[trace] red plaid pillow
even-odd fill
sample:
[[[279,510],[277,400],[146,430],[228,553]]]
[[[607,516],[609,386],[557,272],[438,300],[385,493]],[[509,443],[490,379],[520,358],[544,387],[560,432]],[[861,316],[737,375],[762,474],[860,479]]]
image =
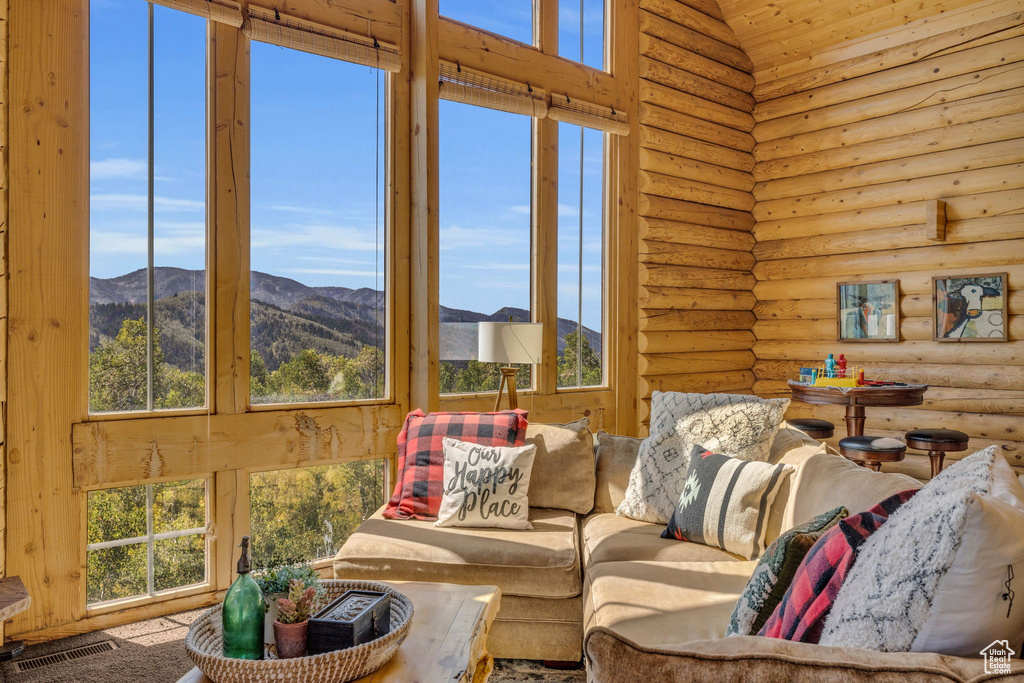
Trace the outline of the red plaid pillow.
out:
[[[855,561],[859,547],[884,523],[893,512],[916,493],[917,488],[892,495],[868,511],[847,517],[830,529],[814,544],[797,569],[793,579],[783,598],[757,635],[818,644],[825,621],[844,580]]]
[[[443,492],[443,439],[447,437],[487,446],[524,446],[528,412],[519,410],[494,413],[450,412],[424,413],[418,409],[408,414],[397,441],[398,451],[397,479],[394,492],[382,514],[388,519],[407,519],[436,520]]]

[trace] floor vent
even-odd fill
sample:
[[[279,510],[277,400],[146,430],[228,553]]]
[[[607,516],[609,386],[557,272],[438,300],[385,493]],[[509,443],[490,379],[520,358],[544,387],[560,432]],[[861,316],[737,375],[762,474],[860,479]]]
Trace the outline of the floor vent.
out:
[[[119,647],[115,642],[109,640],[37,657],[12,661],[14,673],[24,673],[36,671],[57,664],[70,662],[82,658],[115,650]]]

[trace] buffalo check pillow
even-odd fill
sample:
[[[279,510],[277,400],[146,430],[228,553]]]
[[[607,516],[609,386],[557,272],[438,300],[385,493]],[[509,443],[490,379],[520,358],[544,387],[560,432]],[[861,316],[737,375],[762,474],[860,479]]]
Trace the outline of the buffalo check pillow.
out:
[[[769,509],[782,484],[794,469],[791,465],[742,460],[711,452],[698,445],[693,447],[689,455],[689,464],[682,492],[662,537],[694,542],[723,549],[750,559],[757,559],[763,552]]]
[[[860,546],[888,520],[889,516],[916,493],[917,488],[895,494],[867,511],[845,518],[826,532],[812,547],[796,571],[792,581],[781,601],[757,635],[800,642],[818,643],[826,620],[838,593],[856,559]]]
[[[443,493],[444,451],[443,442],[445,437],[491,447],[524,446],[528,412],[520,410],[491,413],[453,412],[435,412],[428,415],[417,409],[408,414],[397,441],[398,452],[397,475],[394,492],[382,514],[387,519],[415,519],[432,521],[437,519]]]

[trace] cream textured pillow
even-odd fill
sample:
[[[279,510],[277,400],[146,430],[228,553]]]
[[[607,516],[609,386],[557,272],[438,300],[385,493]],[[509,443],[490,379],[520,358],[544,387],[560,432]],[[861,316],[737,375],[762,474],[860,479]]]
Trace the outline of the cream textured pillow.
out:
[[[1013,576],[1024,576],[1024,490],[996,446],[991,446],[952,465],[926,484],[915,496],[893,513],[885,525],[862,545],[855,563],[837,595],[819,643],[890,652],[923,651],[974,657],[993,641],[1024,632],[1024,606],[1002,599]]]
[[[684,484],[691,450],[698,444],[711,451],[748,461],[768,461],[772,443],[790,399],[763,399],[750,395],[653,392],[650,434],[642,443],[622,502],[616,510],[617,514],[639,520],[665,524],[670,519]]]
[[[639,448],[642,442],[641,438],[614,435],[604,431],[599,431],[596,436],[597,446],[595,450],[596,468],[596,485],[594,505],[594,513],[613,513],[622,501],[629,481],[630,473],[636,461]]]
[[[585,417],[567,424],[530,423],[527,428],[525,443],[537,446],[528,498],[532,507],[563,509],[582,514],[588,514],[594,507],[595,472],[594,439],[589,429],[590,419]]]
[[[493,447],[444,438],[443,493],[437,520],[433,525],[441,527],[473,527],[519,529],[533,529],[528,519],[529,509],[528,491],[536,450],[535,444],[516,447]]]

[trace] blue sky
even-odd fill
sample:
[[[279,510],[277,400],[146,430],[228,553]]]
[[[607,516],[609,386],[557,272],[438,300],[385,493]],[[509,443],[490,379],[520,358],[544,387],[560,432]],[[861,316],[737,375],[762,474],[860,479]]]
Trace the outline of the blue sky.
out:
[[[386,163],[383,145],[385,76],[375,70],[263,44],[252,45],[251,208],[252,268],[316,286],[377,287],[383,286],[383,175]],[[440,103],[440,143],[441,304],[488,313],[505,306],[529,307],[531,118],[444,102]],[[146,266],[146,3],[136,0],[92,0],[91,270],[95,277],[114,277]],[[204,267],[205,199],[205,24],[200,18],[156,7],[156,86],[155,157],[156,265],[196,269]],[[579,128],[560,124],[559,315],[576,318],[579,179]],[[584,325],[600,327],[602,142],[599,132],[584,132]],[[520,40],[529,40],[530,14],[527,0],[441,0],[441,13]],[[601,64],[601,3],[584,0],[586,63]],[[562,8],[561,52],[578,58],[578,1]],[[381,183],[376,187],[378,159]]]

